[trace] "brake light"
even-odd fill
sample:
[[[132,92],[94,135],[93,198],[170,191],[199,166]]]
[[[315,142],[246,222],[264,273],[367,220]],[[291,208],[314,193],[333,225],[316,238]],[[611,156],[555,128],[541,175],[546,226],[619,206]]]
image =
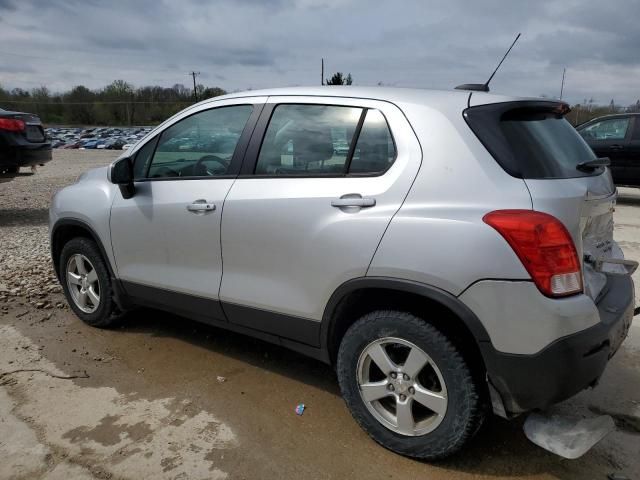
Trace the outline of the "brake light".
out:
[[[3,130],[15,132],[20,132],[25,130],[25,123],[23,120],[15,119],[8,119],[0,118],[0,130]]]
[[[487,213],[482,220],[499,232],[509,244],[517,255],[532,278],[538,288],[544,295],[552,297],[560,297],[582,292],[583,288],[582,283],[581,267],[573,240],[563,224],[557,218],[545,213],[527,210],[500,210]]]

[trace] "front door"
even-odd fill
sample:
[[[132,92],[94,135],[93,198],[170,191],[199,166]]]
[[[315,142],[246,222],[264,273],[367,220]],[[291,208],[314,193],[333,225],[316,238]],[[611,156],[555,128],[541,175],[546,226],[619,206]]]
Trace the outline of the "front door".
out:
[[[329,297],[340,284],[350,279],[365,276],[370,262],[389,222],[401,205],[419,168],[421,159],[420,148],[414,133],[400,110],[391,104],[367,100],[307,97],[269,97],[249,147],[242,174],[232,187],[226,200],[222,223],[222,246],[224,269],[220,298],[230,322],[313,345],[318,345],[320,320]]]
[[[253,104],[222,106],[199,111],[175,122],[137,151],[134,167],[135,195],[128,200],[118,195],[112,206],[111,219],[112,242],[118,273],[129,295],[137,299],[160,305],[170,304],[174,307],[182,303],[184,312],[206,314],[204,311],[188,312],[192,309],[201,310],[211,309],[211,304],[190,300],[186,295],[217,302],[222,270],[220,246],[220,224],[223,202],[237,174],[242,153],[242,144],[250,134],[249,120],[253,112],[261,106]],[[221,310],[209,312],[215,317],[221,317]]]

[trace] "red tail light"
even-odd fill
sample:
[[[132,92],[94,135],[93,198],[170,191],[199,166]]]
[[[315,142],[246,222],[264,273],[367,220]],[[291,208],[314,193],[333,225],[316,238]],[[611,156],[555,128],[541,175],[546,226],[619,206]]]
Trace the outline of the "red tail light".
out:
[[[0,130],[3,130],[15,132],[20,132],[25,130],[25,123],[23,120],[15,119],[8,119],[0,118]]]
[[[581,267],[573,241],[569,233],[561,222],[557,218],[545,213],[527,210],[500,210],[488,213],[483,217],[484,222],[496,229],[506,240],[520,259],[541,292],[547,296],[560,297],[582,292],[583,288],[582,284]]]

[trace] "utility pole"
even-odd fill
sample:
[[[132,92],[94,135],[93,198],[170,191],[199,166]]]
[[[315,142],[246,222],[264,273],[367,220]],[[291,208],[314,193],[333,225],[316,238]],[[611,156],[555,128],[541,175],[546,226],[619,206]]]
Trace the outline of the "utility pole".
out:
[[[200,76],[200,72],[197,72],[193,71],[187,74],[193,77],[193,85],[194,97],[196,103],[198,100],[196,86],[196,76]]]
[[[324,85],[324,60],[322,57],[321,62],[321,85],[325,86]]]
[[[562,100],[563,94],[564,85],[565,81],[566,68],[563,69],[562,81],[561,85],[560,98],[558,99]]]

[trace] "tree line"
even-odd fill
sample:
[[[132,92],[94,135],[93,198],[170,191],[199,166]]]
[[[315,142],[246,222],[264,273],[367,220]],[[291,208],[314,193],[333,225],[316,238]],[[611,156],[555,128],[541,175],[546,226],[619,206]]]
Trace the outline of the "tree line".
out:
[[[111,126],[140,125],[156,125],[194,102],[228,93],[223,88],[196,85],[196,92],[179,83],[172,87],[148,86],[136,88],[129,83],[122,80],[117,80],[101,89],[92,90],[84,86],[75,86],[71,90],[60,93],[53,93],[45,86],[28,90],[17,88],[8,91],[0,86],[0,108],[37,114],[46,125],[107,125]]]
[[[585,101],[571,106],[571,111],[567,116],[567,118],[574,126],[579,125],[597,117],[618,113],[640,113],[640,99],[634,104],[624,106],[615,103],[613,98],[608,105],[600,105],[595,103],[593,99],[586,100]]]
[[[151,86],[135,87],[124,80],[115,80],[104,88],[92,90],[84,86],[75,86],[71,90],[60,93],[53,93],[45,86],[28,90],[17,88],[11,90],[3,89],[0,84],[0,108],[36,113],[46,125],[107,125],[111,126],[152,125],[158,124],[196,101],[227,94],[223,88],[197,85],[195,92],[181,84],[177,84],[171,87]],[[572,105],[567,118],[572,124],[577,125],[599,116],[615,113],[630,112],[640,112],[640,99],[634,104],[626,106],[619,105],[612,99],[608,105],[598,105],[592,98],[583,102]],[[326,85],[352,85],[352,74],[344,75],[337,71],[333,76],[325,80]]]

